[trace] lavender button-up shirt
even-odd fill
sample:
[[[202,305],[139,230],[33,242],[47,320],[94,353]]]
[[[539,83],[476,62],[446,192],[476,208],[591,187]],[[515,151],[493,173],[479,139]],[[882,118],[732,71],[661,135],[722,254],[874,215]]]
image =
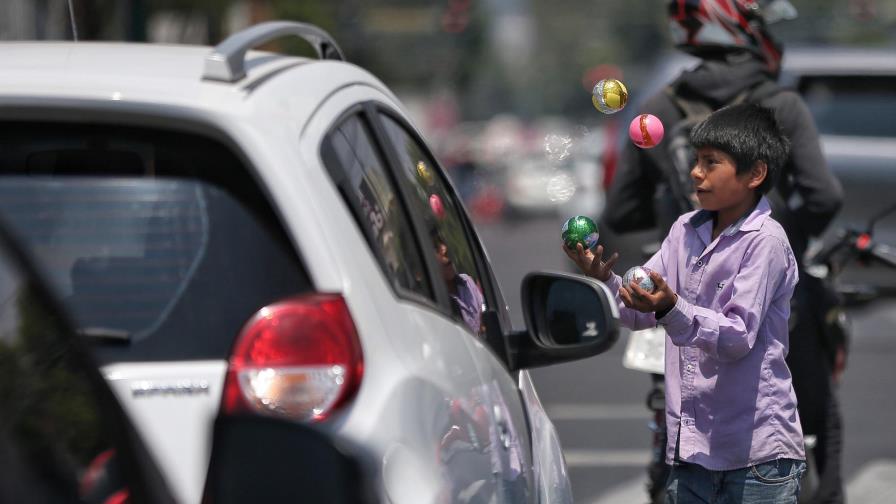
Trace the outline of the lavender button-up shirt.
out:
[[[672,227],[660,250],[644,265],[660,273],[679,297],[675,307],[657,322],[654,313],[643,313],[627,308],[619,301],[621,323],[634,330],[663,325],[666,332],[666,415],[668,432],[667,461],[672,462],[678,442],[678,460],[698,464],[710,470],[732,470],[780,458],[805,459],[802,434],[789,370],[784,360],[788,350],[788,325],[790,302],[797,279],[796,263],[783,228],[771,218],[769,205],[764,196],[753,210],[712,240],[713,213],[701,210],[682,215]],[[615,274],[607,283],[617,297],[622,278]]]

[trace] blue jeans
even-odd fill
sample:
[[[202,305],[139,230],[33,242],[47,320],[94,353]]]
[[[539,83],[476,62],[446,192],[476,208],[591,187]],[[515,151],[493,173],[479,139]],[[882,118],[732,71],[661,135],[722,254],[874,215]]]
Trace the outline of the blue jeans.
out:
[[[806,462],[790,459],[780,459],[745,468],[726,471],[712,471],[695,464],[685,463],[677,463],[672,468],[667,487],[666,504],[739,504],[796,504],[800,487],[800,478],[806,469]]]

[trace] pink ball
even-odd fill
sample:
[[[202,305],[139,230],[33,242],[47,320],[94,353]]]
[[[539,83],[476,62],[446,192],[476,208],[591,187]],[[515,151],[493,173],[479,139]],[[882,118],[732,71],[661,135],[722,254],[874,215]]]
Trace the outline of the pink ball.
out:
[[[440,197],[436,194],[432,194],[429,199],[429,203],[432,211],[438,220],[442,220],[445,215],[445,211],[444,206]]]
[[[656,116],[649,114],[640,114],[631,121],[629,129],[629,136],[635,145],[641,148],[652,148],[662,141],[664,134],[664,127],[662,123]]]

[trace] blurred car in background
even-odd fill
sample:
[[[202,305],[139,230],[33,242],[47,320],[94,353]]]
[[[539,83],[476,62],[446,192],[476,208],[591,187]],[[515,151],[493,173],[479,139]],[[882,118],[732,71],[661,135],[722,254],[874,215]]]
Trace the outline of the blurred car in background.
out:
[[[827,162],[844,187],[844,206],[826,233],[825,242],[834,238],[829,235],[844,226],[862,226],[874,215],[893,202],[896,188],[896,110],[896,57],[891,49],[818,47],[814,48],[794,48],[785,50],[781,78],[782,84],[797,90],[805,99],[816,121]],[[885,243],[896,243],[896,222],[892,219],[884,219],[875,226],[875,237]],[[891,272],[879,275],[883,271],[873,268],[862,274],[862,281],[895,281]],[[843,277],[847,281],[862,269],[853,266]]]
[[[603,168],[600,163],[600,154],[603,149],[604,136],[601,128],[590,129],[583,125],[574,125],[565,120],[557,118],[542,118],[529,124],[510,117],[498,117],[484,127],[478,151],[481,165],[489,175],[493,185],[499,189],[503,199],[503,216],[510,220],[534,217],[554,217],[566,215],[585,215],[597,219],[603,210],[604,192],[600,182],[603,176]]]
[[[272,21],[239,32],[215,47],[103,43],[0,43],[0,213],[72,315],[78,332],[90,340],[102,372],[179,502],[200,503],[206,483],[215,418],[219,415],[272,416],[310,424],[364,448],[375,461],[382,499],[392,503],[451,502],[572,502],[571,489],[557,434],[540,403],[526,368],[590,357],[609,348],[618,336],[617,314],[604,285],[581,277],[532,273],[521,288],[528,329],[515,332],[489,260],[452,184],[391,91],[368,72],[344,61],[336,42],[316,27],[298,23]],[[321,59],[298,58],[250,50],[285,35],[305,38]]]

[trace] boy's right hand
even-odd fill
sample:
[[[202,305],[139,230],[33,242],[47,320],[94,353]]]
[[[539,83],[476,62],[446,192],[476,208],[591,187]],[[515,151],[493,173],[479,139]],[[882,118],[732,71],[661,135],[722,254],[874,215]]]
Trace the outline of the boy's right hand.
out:
[[[603,247],[599,245],[593,254],[590,250],[584,248],[582,244],[578,243],[575,249],[567,248],[565,244],[560,245],[569,258],[574,261],[580,270],[586,275],[597,279],[603,282],[607,282],[612,275],[612,268],[618,259],[618,253],[614,253],[606,262],[602,261]]]

